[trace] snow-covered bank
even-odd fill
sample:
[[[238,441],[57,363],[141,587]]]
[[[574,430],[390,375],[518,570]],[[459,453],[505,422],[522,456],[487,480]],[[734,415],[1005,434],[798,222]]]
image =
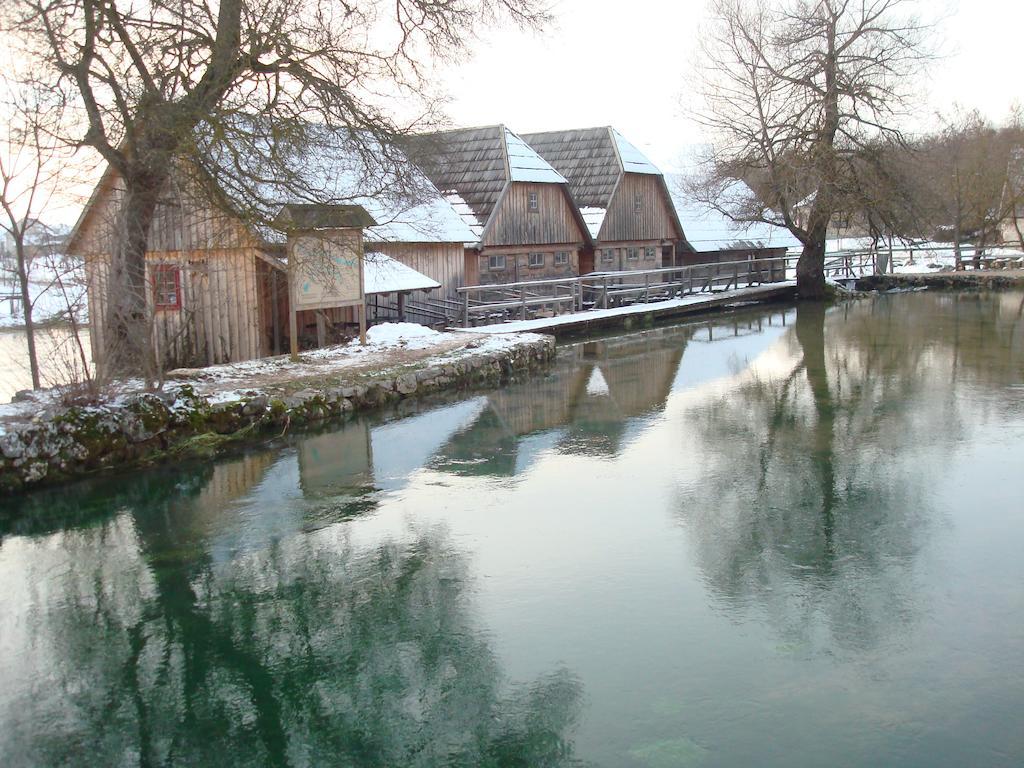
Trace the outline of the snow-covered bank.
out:
[[[278,434],[297,425],[318,423],[353,412],[387,405],[406,398],[477,386],[493,386],[543,367],[554,357],[554,340],[546,335],[524,334],[487,337],[434,332],[420,326],[397,326],[372,328],[367,347],[351,344],[307,353],[300,362],[278,358],[178,373],[161,392],[143,392],[139,382],[119,382],[105,398],[86,404],[64,404],[58,391],[43,392],[26,401],[0,406],[0,489],[17,490],[61,481],[99,471],[207,454],[227,443],[259,438],[268,432]]]

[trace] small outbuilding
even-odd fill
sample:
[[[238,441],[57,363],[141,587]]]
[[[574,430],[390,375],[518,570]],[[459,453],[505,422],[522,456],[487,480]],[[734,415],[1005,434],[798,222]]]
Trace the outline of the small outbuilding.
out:
[[[685,176],[672,174],[667,179],[675,210],[687,234],[686,240],[691,250],[682,255],[681,264],[688,265],[784,257],[790,249],[798,249],[802,245],[787,229],[763,223],[747,223],[735,221],[714,207],[694,199],[686,192]],[[732,188],[723,191],[723,198],[744,197],[751,194],[742,181],[736,181]]]

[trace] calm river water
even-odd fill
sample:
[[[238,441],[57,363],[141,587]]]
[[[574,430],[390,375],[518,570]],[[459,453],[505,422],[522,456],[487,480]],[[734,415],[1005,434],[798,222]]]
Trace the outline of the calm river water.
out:
[[[699,323],[563,346],[551,375],[492,393],[474,394],[387,420],[365,420],[222,461],[134,474],[3,502],[0,545],[0,765],[397,766],[1020,766],[1024,752],[1024,293],[890,295],[825,311],[808,306],[738,313]]]

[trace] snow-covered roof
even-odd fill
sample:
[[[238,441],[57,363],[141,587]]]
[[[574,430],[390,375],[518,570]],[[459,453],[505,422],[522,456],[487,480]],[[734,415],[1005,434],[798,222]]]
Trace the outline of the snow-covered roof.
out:
[[[597,207],[583,207],[579,209],[582,217],[589,230],[592,237],[597,238],[607,212],[607,208]]]
[[[565,184],[567,180],[520,137],[501,124],[474,128],[466,128],[419,136],[416,143],[416,159],[432,181],[454,201],[453,194],[461,201],[464,220],[468,226],[482,230],[489,220],[508,182]]]
[[[542,157],[567,179],[576,202],[581,209],[608,208],[622,173],[661,175],[659,169],[616,130],[609,126],[592,128],[572,129],[525,134],[523,138]]]
[[[470,205],[454,190],[448,190],[443,193],[446,199],[453,208],[460,216],[469,229],[473,232],[475,236],[474,241],[481,237],[484,227]]]
[[[629,142],[615,129],[611,127],[610,132],[615,142],[617,151],[621,161],[624,172],[646,174],[661,175],[661,171],[637,148]]]
[[[667,180],[670,194],[688,241],[697,253],[704,252],[750,248],[792,248],[801,246],[799,241],[785,228],[757,222],[753,223],[737,222],[715,209],[688,196],[684,190],[684,177],[680,175],[668,175]],[[723,191],[723,198],[737,198],[750,194],[749,188],[741,181],[736,181]]]
[[[364,287],[366,295],[436,289],[440,287],[440,283],[383,253],[375,252],[366,252],[364,266]]]
[[[518,136],[506,128],[504,132],[511,181],[565,184],[567,180]]]
[[[219,145],[211,141],[209,149],[214,169],[223,164],[239,173],[215,174],[226,195],[243,211],[254,209],[260,219],[271,221],[280,207],[290,203],[347,204],[362,206],[378,224],[364,232],[368,242],[472,242],[477,238],[458,213],[418,167],[398,148],[381,144],[372,137],[311,124],[303,127],[301,137],[291,140],[275,135],[273,127],[260,125],[254,122]],[[283,241],[283,234],[261,227],[261,235],[271,241]],[[262,166],[268,156],[274,158],[277,171]],[[250,150],[246,142],[252,143],[257,150]]]

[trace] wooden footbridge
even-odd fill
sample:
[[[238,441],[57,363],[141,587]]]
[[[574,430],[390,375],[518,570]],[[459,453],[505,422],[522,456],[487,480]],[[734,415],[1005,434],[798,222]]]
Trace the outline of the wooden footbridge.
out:
[[[487,333],[544,332],[557,335],[582,332],[604,327],[631,327],[660,319],[696,313],[731,305],[785,300],[795,297],[796,284],[793,275],[797,258],[787,256],[657,269],[594,273],[574,278],[531,281],[490,286],[471,286],[457,289],[462,299],[461,324],[466,331]],[[844,259],[826,263],[826,276],[834,280],[854,279],[874,272],[874,264],[870,258]]]

